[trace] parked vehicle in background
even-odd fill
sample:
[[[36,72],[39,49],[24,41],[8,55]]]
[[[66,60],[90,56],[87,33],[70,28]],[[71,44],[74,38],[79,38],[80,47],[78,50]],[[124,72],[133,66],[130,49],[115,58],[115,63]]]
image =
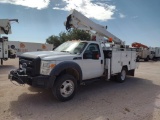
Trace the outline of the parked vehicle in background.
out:
[[[134,42],[133,44],[132,42],[132,47],[136,48],[137,54],[137,56],[136,61],[140,61],[140,59],[144,60],[145,61],[152,60],[154,58],[155,54],[154,49],[150,48],[152,47],[149,48],[149,47],[145,45],[140,43]]]
[[[154,50],[155,54],[154,58],[157,59],[159,59],[160,57],[160,47],[155,47]]]
[[[18,19],[0,19],[0,53],[1,65],[3,64],[3,60],[5,60],[5,61],[9,59],[10,58],[14,59],[16,57],[20,55],[25,52],[40,51],[49,51],[53,49],[53,45],[49,44],[38,43],[28,42],[13,41],[9,41],[8,38],[9,37],[3,36],[1,38],[1,34],[3,34],[7,35],[12,33],[11,30],[11,26],[10,22],[18,22]]]
[[[14,41],[8,41],[9,49],[13,50],[14,51],[15,51],[16,56],[20,56],[22,53],[26,52],[41,51],[51,51],[53,49],[53,45],[51,44],[38,43],[32,42],[28,42]]]
[[[8,37],[5,36],[1,36],[3,34],[7,35],[12,33],[11,30],[11,22],[18,22],[18,19],[0,19],[0,54],[1,65],[3,64],[3,60],[8,60],[8,58],[15,58],[15,55],[13,50],[9,49],[8,44]]]

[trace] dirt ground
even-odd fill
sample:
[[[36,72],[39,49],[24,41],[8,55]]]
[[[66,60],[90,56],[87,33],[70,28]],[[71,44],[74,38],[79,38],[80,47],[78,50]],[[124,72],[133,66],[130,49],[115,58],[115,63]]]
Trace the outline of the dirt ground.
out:
[[[7,75],[10,70],[18,67],[18,59],[14,60],[9,60],[5,62],[3,66],[0,66],[0,120],[160,120],[160,62],[140,62],[139,69],[136,70],[135,77],[128,77],[125,83],[120,84],[112,81],[107,82],[105,81],[100,81],[85,85],[80,87],[76,95],[72,100],[65,102],[60,102],[55,99],[52,95],[51,91],[43,89],[33,88],[27,85],[23,86],[16,86],[7,79]]]

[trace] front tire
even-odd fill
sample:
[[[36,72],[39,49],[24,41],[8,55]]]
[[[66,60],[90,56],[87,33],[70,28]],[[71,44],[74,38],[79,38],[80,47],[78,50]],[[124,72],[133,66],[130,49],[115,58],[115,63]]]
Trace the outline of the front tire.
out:
[[[116,80],[117,82],[121,83],[125,82],[127,73],[127,69],[123,67],[121,71],[122,72],[118,74]]]
[[[66,74],[64,75],[63,75],[57,78],[57,79],[54,85],[53,84],[52,92],[55,97],[60,101],[65,102],[63,101],[67,101],[73,98],[76,92],[77,87],[77,83],[74,77],[70,75]]]

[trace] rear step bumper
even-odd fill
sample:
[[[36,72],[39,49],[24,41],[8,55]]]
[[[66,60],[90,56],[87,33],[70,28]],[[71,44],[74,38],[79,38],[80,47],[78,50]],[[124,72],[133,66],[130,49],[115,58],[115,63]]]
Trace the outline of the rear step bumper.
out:
[[[56,77],[54,76],[45,76],[41,75],[34,77],[29,76],[24,74],[23,70],[14,70],[10,71],[10,72],[8,76],[8,79],[12,80],[10,81],[15,81],[20,84],[27,84],[34,87],[47,88],[51,88],[53,85]]]

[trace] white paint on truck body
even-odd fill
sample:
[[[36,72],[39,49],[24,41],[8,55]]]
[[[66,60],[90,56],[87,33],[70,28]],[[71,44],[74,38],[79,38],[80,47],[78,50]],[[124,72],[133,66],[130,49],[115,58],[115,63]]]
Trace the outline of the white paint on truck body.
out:
[[[139,63],[136,62],[136,52],[131,52],[131,56],[130,69],[132,70],[136,68],[138,68],[139,64]]]
[[[137,64],[136,66],[136,52],[134,51],[112,51],[111,66],[111,74],[116,74],[121,72],[123,66],[127,66],[128,71],[129,70],[132,70],[136,68]]]
[[[8,42],[6,41],[2,41],[4,42],[0,42],[0,58],[8,58]]]
[[[2,46],[2,42],[0,42],[0,57],[1,59],[3,55],[2,48],[3,50]]]
[[[155,47],[155,57],[159,58],[160,56],[160,47]]]
[[[149,58],[154,58],[152,57],[159,58],[160,56],[160,47],[151,47],[149,48],[150,54],[151,57]]]
[[[8,34],[11,34],[11,25],[9,20],[7,19],[0,19],[0,27],[4,28],[4,30],[7,30]],[[0,34],[6,34],[1,28],[0,30]]]

